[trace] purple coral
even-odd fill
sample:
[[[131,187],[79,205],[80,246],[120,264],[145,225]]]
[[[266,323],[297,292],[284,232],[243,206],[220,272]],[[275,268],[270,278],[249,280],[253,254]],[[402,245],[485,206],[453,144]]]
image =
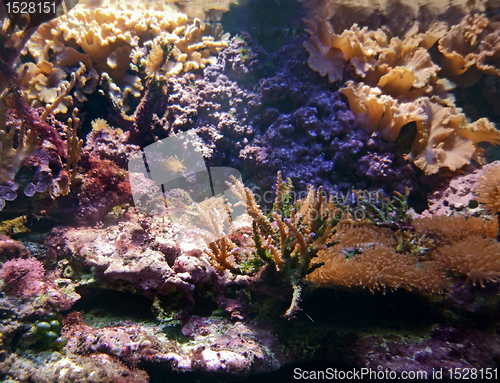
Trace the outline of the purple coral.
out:
[[[43,277],[45,273],[43,265],[41,262],[34,258],[16,258],[5,262],[0,271],[0,278],[2,278],[5,286],[13,295],[23,297],[29,297],[41,293],[44,289]]]

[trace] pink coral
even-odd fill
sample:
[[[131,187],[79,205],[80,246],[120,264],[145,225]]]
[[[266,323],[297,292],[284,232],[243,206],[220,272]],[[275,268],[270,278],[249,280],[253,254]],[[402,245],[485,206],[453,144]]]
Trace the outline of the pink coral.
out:
[[[0,278],[2,278],[5,286],[11,291],[13,295],[24,297],[29,297],[41,293],[44,289],[44,285],[42,281],[45,273],[43,265],[41,262],[34,258],[17,258],[9,260],[5,263],[0,271]]]

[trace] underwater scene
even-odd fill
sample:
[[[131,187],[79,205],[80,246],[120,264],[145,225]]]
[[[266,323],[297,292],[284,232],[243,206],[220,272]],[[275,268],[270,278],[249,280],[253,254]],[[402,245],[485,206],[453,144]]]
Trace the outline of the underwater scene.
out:
[[[495,381],[499,378],[500,343],[500,0],[0,0],[0,382],[109,382],[113,383],[345,381],[377,380],[438,381],[470,380]]]

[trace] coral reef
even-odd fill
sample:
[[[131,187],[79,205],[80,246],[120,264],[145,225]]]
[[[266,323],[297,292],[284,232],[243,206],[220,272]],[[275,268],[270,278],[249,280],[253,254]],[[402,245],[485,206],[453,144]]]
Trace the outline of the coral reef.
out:
[[[343,372],[365,368],[386,374],[419,373],[423,379],[440,370],[446,379],[457,370],[497,368],[500,357],[498,330],[500,272],[498,163],[484,164],[484,158],[495,158],[485,144],[499,144],[500,133],[487,118],[496,118],[481,94],[492,94],[488,101],[494,105],[498,64],[496,0],[398,1],[293,1],[179,0],[151,1],[83,0],[73,10],[38,27],[38,16],[29,19],[34,29],[20,31],[23,20],[0,17],[0,380],[21,382],[92,381],[98,382],[203,381],[237,378],[266,379],[261,373],[274,372],[271,379],[319,378],[323,369],[334,367]],[[187,189],[172,189],[156,177],[157,170],[187,182]],[[234,30],[235,14],[220,16],[234,6],[247,18]],[[158,148],[168,140],[176,145],[158,159]],[[304,26],[297,11],[303,2],[310,12]],[[252,31],[229,38],[222,30]],[[205,186],[198,184],[202,173],[208,176]]]

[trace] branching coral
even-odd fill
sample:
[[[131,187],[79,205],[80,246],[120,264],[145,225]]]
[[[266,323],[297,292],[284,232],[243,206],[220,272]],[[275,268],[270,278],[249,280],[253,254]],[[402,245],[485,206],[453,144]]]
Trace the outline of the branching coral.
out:
[[[327,203],[324,198],[321,187],[316,191],[311,185],[307,197],[293,206],[290,197],[292,187],[291,182],[283,182],[278,172],[277,192],[273,211],[269,218],[265,216],[255,200],[253,193],[235,178],[231,179],[232,183],[227,183],[231,190],[246,207],[249,215],[253,218],[253,237],[256,253],[265,263],[273,266],[280,281],[290,285],[293,289],[293,295],[291,304],[283,317],[291,319],[299,309],[303,286],[303,278],[322,264],[312,264],[312,260],[320,248],[327,246],[328,238],[331,233],[332,224],[337,222],[332,216],[334,206],[332,202]],[[227,264],[227,258],[239,250],[235,245],[223,238],[216,243],[211,244],[209,253],[212,259],[216,260],[222,268],[234,269],[234,263]]]

